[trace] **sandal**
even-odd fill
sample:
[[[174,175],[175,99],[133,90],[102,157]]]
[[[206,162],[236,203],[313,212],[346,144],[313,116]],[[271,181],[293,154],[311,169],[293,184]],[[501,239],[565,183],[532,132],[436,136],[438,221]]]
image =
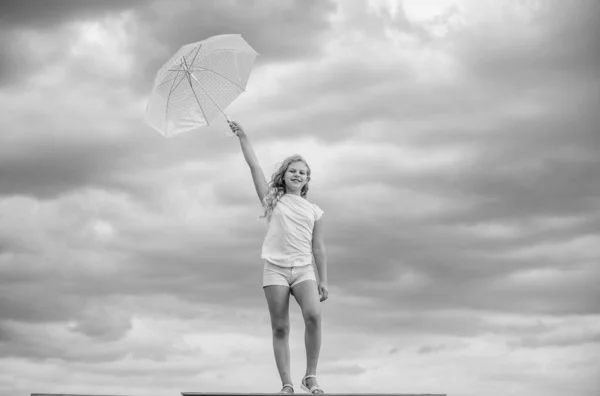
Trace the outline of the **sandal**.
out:
[[[294,394],[294,389],[292,384],[284,384],[280,392],[278,393],[281,394]],[[282,390],[286,388],[287,387],[288,387],[292,389],[292,391],[291,393],[285,392]]]
[[[317,385],[312,386],[309,390],[308,386],[305,381],[309,378],[313,378],[317,379],[315,375],[307,375],[302,379],[301,384],[301,388],[305,391],[312,394],[322,394],[325,392]]]

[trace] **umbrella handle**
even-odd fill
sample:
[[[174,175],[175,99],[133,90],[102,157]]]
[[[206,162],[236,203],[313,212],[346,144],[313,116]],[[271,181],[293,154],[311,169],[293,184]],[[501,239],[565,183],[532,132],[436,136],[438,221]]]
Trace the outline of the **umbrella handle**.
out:
[[[229,125],[229,128],[225,129],[225,132],[224,132],[226,136],[231,137],[237,136],[238,135],[234,132],[231,124],[232,120],[223,112],[223,113],[225,116]]]

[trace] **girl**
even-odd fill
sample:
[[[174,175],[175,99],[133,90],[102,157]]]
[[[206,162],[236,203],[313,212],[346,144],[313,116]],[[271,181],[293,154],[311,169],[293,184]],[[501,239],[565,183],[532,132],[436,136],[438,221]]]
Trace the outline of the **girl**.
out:
[[[280,393],[295,393],[290,375],[289,326],[289,294],[294,296],[301,309],[305,324],[305,343],[307,359],[306,373],[301,382],[301,389],[313,394],[321,394],[325,392],[317,385],[316,373],[321,341],[321,312],[319,303],[328,299],[327,272],[327,264],[323,239],[322,222],[321,217],[324,212],[316,205],[309,202],[306,197],[311,173],[309,166],[301,156],[295,155],[285,159],[282,165],[272,176],[271,182],[268,184],[247,136],[239,124],[231,121],[230,126],[234,134],[239,138],[244,158],[249,166],[258,196],[264,209],[264,217],[268,223],[268,229],[263,244],[261,257],[264,261],[263,278],[263,288],[270,313],[275,360],[283,385]],[[316,275],[315,265],[318,272],[318,283]]]

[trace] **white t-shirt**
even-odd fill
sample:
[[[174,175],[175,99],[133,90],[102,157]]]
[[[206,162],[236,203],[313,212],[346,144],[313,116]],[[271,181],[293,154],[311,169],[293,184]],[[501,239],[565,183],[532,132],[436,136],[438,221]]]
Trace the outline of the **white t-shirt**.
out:
[[[314,224],[325,213],[319,207],[298,195],[290,194],[284,194],[274,208],[262,248],[261,258],[280,266],[289,267],[313,264],[312,237]]]

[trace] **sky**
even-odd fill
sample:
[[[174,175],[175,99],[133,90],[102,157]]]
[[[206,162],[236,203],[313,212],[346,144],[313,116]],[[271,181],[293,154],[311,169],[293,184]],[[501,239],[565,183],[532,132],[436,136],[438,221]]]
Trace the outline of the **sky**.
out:
[[[278,392],[281,386],[272,351],[270,321],[262,286],[261,244],[267,229],[237,138],[226,135],[228,126],[223,116],[204,127],[167,139],[144,122],[145,110],[157,70],[183,45],[221,34],[240,34],[259,54],[244,93],[225,111],[246,130],[268,179],[283,158],[300,152],[313,170],[308,199],[323,209],[324,237],[328,260],[329,299],[322,303],[323,341],[317,375],[320,386],[330,393],[441,393],[455,396],[564,395],[576,396],[600,394],[600,121],[600,57],[592,44],[600,38],[600,3],[594,0],[375,0],[137,1],[103,2],[29,0],[0,2],[0,381],[0,396],[24,395],[36,392],[141,395],[176,395],[183,391]],[[292,375],[297,393],[305,370],[304,325],[297,302],[290,300]]]

